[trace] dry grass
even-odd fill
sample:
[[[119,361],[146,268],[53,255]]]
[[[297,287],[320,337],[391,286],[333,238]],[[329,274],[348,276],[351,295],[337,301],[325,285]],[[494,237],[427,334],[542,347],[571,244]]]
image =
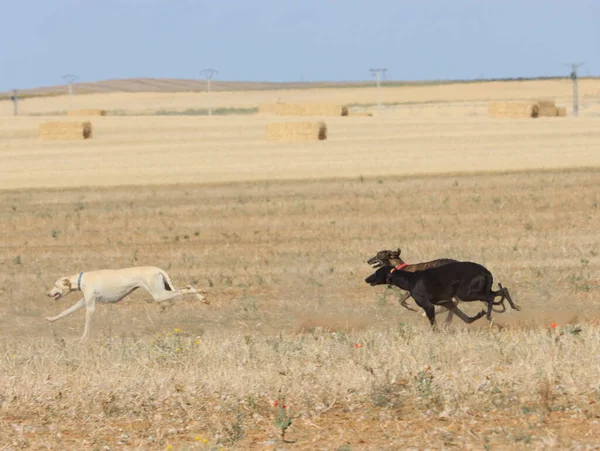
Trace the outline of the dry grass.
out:
[[[68,111],[67,115],[70,116],[105,116],[106,114],[106,110],[96,109],[85,109],[83,110],[72,110]]]
[[[417,103],[389,108],[372,117],[327,118],[331,137],[318,145],[269,145],[263,140],[268,117],[95,117],[93,141],[39,144],[36,131],[43,118],[7,118],[0,123],[0,410],[0,448],[69,449],[275,449],[502,448],[580,448],[596,446],[600,430],[600,386],[597,381],[600,329],[600,276],[598,119],[584,107],[582,118],[493,121],[486,117],[488,100],[556,98],[559,104],[568,104],[570,80],[386,89],[386,100]],[[395,291],[363,284],[370,271],[365,261],[379,249],[401,246],[407,262],[443,257],[474,260],[486,265],[525,310],[497,315],[492,330],[482,321],[467,327],[457,321],[447,330],[431,333],[423,317],[400,308]],[[139,291],[117,306],[98,305],[88,345],[78,344],[84,317],[78,313],[50,325],[43,320],[77,301],[76,294],[54,303],[43,295],[58,277],[81,271],[151,264],[167,270],[177,286],[191,283],[209,290],[210,307],[188,298],[162,310]],[[375,103],[374,89],[328,89],[322,90],[177,95],[148,93],[77,96],[77,108],[124,108],[130,111],[254,105],[271,102]],[[23,101],[24,113],[65,110],[66,98]],[[580,82],[584,103],[598,92],[597,81]],[[281,443],[281,432],[290,416],[293,422],[283,437],[296,443]],[[467,304],[469,314],[482,307]]]
[[[260,113],[269,113],[277,115],[288,116],[348,116],[348,111],[347,106],[331,104],[313,104],[315,103],[303,104],[276,103],[272,104],[262,105],[258,108]]]
[[[116,447],[155,449],[265,449],[286,446],[298,449],[395,449],[411,447],[563,448],[596,444],[599,428],[600,387],[597,380],[600,330],[598,203],[598,170],[587,171],[465,176],[363,178],[336,180],[62,190],[0,191],[0,329],[3,335],[0,344],[0,446],[66,449]],[[371,272],[364,261],[379,249],[400,245],[408,262],[446,256],[485,263],[525,310],[495,316],[499,326],[489,331],[483,321],[470,326],[454,323],[448,331],[430,332],[423,317],[399,308],[395,291],[369,287],[362,280]],[[162,311],[139,292],[118,306],[98,306],[89,345],[77,344],[84,318],[77,314],[51,325],[42,320],[76,302],[76,296],[55,303],[43,295],[58,276],[88,269],[153,264],[167,269],[177,285],[191,282],[210,290],[211,307],[187,298]],[[293,422],[284,436],[296,444],[281,445],[275,421],[280,412],[272,403],[283,398]],[[547,328],[555,320],[558,329]]]

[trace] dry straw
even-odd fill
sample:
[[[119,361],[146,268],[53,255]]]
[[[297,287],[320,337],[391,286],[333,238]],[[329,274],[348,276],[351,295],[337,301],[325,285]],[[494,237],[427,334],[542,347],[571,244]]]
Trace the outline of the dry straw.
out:
[[[554,117],[558,116],[557,108],[554,100],[550,99],[542,99],[537,102],[539,106],[538,117]]]
[[[563,109],[557,108],[553,99],[542,99],[535,102],[490,102],[488,106],[488,111],[489,117],[496,118],[526,118],[549,117],[565,116],[567,112]]]
[[[296,104],[276,103],[276,104],[259,105],[259,112],[264,113],[289,116],[348,116],[348,110],[346,106],[335,104]]]
[[[555,105],[555,101],[552,99],[539,99],[537,102],[540,107],[554,107]]]
[[[517,118],[538,117],[539,111],[539,104],[532,102],[490,102],[488,106],[488,111],[489,117],[496,118]]]
[[[51,122],[41,123],[39,126],[39,136],[42,141],[73,140],[82,140],[91,138],[92,134],[92,127],[91,122],[87,121],[83,122],[67,121],[61,121],[59,122]]]
[[[272,123],[267,125],[266,136],[267,141],[273,143],[295,143],[314,142],[327,139],[327,128],[325,122],[298,122]]]
[[[106,110],[98,109],[83,109],[79,110],[72,110],[67,112],[68,116],[105,116],[106,114]]]

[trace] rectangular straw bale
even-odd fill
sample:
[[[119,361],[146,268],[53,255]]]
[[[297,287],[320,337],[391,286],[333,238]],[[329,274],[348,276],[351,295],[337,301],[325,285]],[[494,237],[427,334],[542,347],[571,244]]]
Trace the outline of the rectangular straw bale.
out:
[[[350,116],[361,117],[372,117],[373,115],[372,113],[364,111],[351,111],[347,114]]]
[[[555,105],[555,100],[553,99],[541,99],[537,100],[537,102],[540,107],[554,107]]]
[[[258,112],[262,114],[275,114],[275,109],[277,104],[261,104],[263,105],[259,105],[259,107]]]
[[[82,109],[80,110],[72,110],[68,111],[67,115],[70,116],[105,116],[106,114],[106,110],[98,109]]]
[[[335,104],[295,104],[277,103],[269,106],[264,106],[262,110],[264,112],[270,112],[278,115],[295,116],[348,116],[348,110],[346,106]],[[262,111],[260,107],[258,111]]]
[[[534,102],[490,102],[488,105],[488,111],[489,117],[496,118],[531,118],[538,117],[540,106]]]
[[[557,107],[557,116],[560,117],[565,117],[567,116],[567,112],[566,107]]]
[[[327,128],[325,122],[296,122],[272,123],[267,125],[266,136],[267,141],[273,143],[297,143],[314,142],[327,139]]]
[[[87,121],[59,121],[57,122],[51,122],[41,123],[39,126],[39,136],[42,141],[71,140],[82,140],[91,138],[92,134],[92,129],[91,122]]]
[[[540,105],[539,108],[538,113],[538,117],[554,117],[558,116],[557,106],[553,105]]]

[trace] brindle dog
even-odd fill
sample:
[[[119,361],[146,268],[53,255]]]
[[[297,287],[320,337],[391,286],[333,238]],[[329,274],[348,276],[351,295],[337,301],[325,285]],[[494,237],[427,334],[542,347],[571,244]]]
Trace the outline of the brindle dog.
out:
[[[366,261],[375,269],[386,266],[402,267],[401,269],[408,272],[412,272],[421,271],[446,265],[458,261],[447,258],[438,259],[420,263],[412,264],[407,264],[400,258],[401,250],[399,247],[397,250],[381,250],[373,257]],[[409,306],[407,301],[411,296],[409,292],[406,292],[405,296],[399,299],[400,304],[406,309],[415,312],[419,311]],[[446,310],[448,310],[448,315],[445,321],[446,324],[451,324],[454,315],[451,309],[446,309],[445,307],[441,307],[436,313],[440,313]],[[458,305],[459,300],[455,299],[454,308]]]

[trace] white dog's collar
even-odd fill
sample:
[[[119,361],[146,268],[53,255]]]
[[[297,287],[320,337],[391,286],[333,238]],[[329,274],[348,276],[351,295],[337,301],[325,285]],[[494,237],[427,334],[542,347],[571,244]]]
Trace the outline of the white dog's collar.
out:
[[[81,281],[83,273],[84,272],[80,272],[78,277],[77,284],[78,290],[81,291]]]

